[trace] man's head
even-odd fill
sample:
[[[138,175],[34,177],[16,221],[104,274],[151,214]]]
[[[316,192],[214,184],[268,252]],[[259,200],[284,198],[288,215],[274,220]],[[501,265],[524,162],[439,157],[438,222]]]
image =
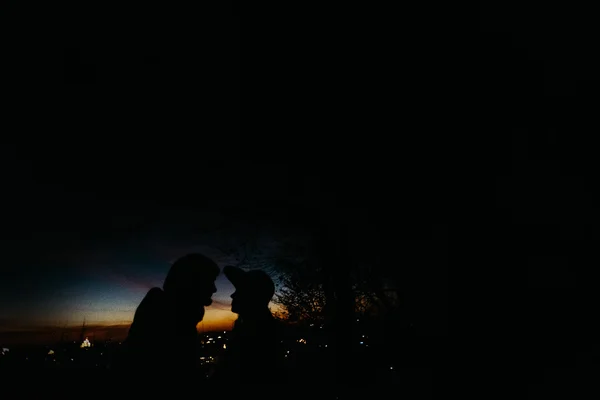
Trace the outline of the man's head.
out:
[[[226,266],[224,269],[224,275],[231,281],[235,288],[235,292],[231,295],[232,301],[232,312],[245,315],[262,312],[267,309],[275,291],[275,287],[271,278],[265,272],[260,270],[244,271],[236,267]]]
[[[176,306],[177,319],[196,324],[201,321],[204,315],[204,307],[210,305],[212,301],[211,297],[216,291],[215,281],[220,272],[220,270],[216,263],[202,254],[193,253],[185,256],[177,260],[171,267],[163,285],[163,290],[168,297],[173,300]]]

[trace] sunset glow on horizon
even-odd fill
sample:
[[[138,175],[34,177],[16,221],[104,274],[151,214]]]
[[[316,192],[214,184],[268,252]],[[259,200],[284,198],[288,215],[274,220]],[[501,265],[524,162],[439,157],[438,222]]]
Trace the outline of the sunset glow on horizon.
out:
[[[205,246],[175,247],[166,252],[157,246],[153,246],[154,252],[146,252],[146,256],[138,261],[115,262],[111,258],[95,262],[93,254],[75,262],[86,266],[82,268],[74,268],[56,273],[38,287],[29,287],[21,289],[21,296],[17,295],[18,288],[14,289],[13,306],[4,310],[0,318],[0,342],[11,342],[15,340],[32,341],[24,337],[37,336],[35,342],[60,340],[61,332],[68,331],[71,336],[78,336],[85,321],[86,331],[95,333],[96,339],[112,337],[116,339],[123,339],[126,335],[138,306],[150,289],[154,287],[162,287],[162,283],[170,267],[171,260],[175,259],[177,254],[183,254],[191,252],[201,252],[209,256],[222,267],[236,261],[212,248]],[[214,281],[218,291],[212,295],[213,303],[205,308],[206,312],[203,321],[198,324],[198,331],[231,330],[237,315],[231,312],[231,295],[235,289],[223,273]],[[277,309],[277,305],[271,304],[273,310]]]

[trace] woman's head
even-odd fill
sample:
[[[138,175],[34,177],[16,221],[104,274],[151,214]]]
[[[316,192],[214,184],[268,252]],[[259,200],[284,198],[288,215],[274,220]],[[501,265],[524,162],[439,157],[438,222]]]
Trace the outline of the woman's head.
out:
[[[201,254],[192,253],[185,256],[177,260],[171,267],[163,285],[163,289],[166,295],[174,302],[177,309],[178,318],[197,322],[201,321],[204,315],[204,307],[212,304],[212,296],[216,291],[215,281],[220,272],[219,268],[215,262]]]

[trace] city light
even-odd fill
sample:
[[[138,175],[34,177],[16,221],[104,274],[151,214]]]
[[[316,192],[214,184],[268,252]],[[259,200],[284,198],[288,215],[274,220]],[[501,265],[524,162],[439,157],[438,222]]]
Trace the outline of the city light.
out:
[[[114,352],[119,351],[116,340],[110,339],[98,338],[98,334],[88,333],[88,337],[83,336],[75,342],[71,340],[62,341],[58,344],[37,347],[39,356],[30,352],[26,353],[20,349],[11,349],[11,356],[18,350],[17,357],[1,357],[2,364],[15,363],[26,363],[30,367],[41,365],[46,365],[55,368],[87,367],[106,368],[111,368]],[[291,335],[284,331],[285,336],[277,338],[277,357],[285,368],[294,371],[298,368],[303,368],[311,363],[317,366],[328,356],[328,342],[332,337],[318,330],[324,326],[315,322],[312,330],[306,330],[290,331]],[[198,335],[198,346],[199,354],[195,358],[197,365],[206,371],[210,371],[222,356],[235,349],[227,347],[229,330],[223,333],[204,332]],[[359,365],[364,365],[370,354],[376,347],[378,337],[375,331],[371,331],[367,328],[353,333],[352,346],[346,350],[356,354],[356,360]],[[391,360],[381,366],[384,372],[387,363],[388,379],[392,379],[398,371]],[[0,347],[3,356],[8,353],[8,348]],[[258,335],[254,338],[260,343],[265,338]],[[207,345],[200,350],[200,343]],[[312,346],[307,346],[310,338]]]

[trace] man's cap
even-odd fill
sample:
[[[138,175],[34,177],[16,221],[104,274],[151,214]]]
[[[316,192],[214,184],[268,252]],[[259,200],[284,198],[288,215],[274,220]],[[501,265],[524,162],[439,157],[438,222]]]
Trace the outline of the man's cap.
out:
[[[261,270],[257,270],[245,271],[237,267],[231,266],[226,266],[223,270],[225,275],[237,290],[242,290],[247,293],[252,293],[258,298],[263,299],[268,302],[273,296],[275,292],[275,286],[273,281],[268,274]]]

